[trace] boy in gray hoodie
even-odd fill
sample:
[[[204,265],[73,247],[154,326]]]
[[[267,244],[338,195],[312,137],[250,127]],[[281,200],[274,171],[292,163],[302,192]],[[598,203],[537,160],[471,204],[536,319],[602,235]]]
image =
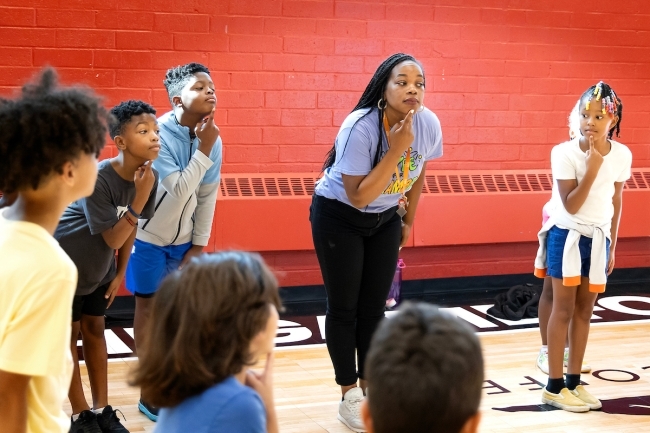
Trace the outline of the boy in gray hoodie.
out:
[[[222,144],[218,128],[214,122],[216,99],[214,84],[206,67],[196,62],[168,69],[164,82],[173,109],[158,119],[160,130],[160,152],[152,167],[159,172],[160,180],[156,196],[155,214],[151,219],[139,221],[136,239],[126,275],[126,288],[136,296],[134,327],[136,349],[141,350],[143,341],[143,331],[149,318],[152,299],[162,279],[169,273],[181,268],[193,257],[199,255],[208,243],[213,219],[219,182],[222,157]],[[140,399],[138,407],[152,421],[157,421],[157,408],[153,407]]]

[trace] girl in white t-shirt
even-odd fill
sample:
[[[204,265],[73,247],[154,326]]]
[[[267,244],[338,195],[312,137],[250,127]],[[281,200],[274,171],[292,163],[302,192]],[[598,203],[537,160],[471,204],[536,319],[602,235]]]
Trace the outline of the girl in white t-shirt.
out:
[[[618,228],[621,214],[623,184],[631,175],[631,153],[627,147],[611,139],[614,132],[619,133],[622,114],[622,103],[610,86],[601,81],[587,90],[580,98],[579,118],[581,135],[573,140],[555,146],[550,156],[554,181],[553,208],[550,218],[540,233],[540,252],[545,252],[546,269],[535,269],[538,276],[551,276],[553,286],[553,304],[547,330],[548,346],[549,380],[542,397],[543,402],[571,412],[584,412],[602,407],[601,402],[580,385],[580,372],[588,337],[591,316],[598,292],[604,291],[605,285],[596,280],[602,274],[603,282],[613,269]],[[564,257],[565,245],[569,246],[572,241],[580,254],[581,268],[578,276],[563,274],[575,256]],[[566,382],[563,377],[563,353],[567,332],[569,332],[569,354]],[[590,269],[592,262],[605,269]],[[540,253],[536,265],[540,263]]]
[[[542,343],[536,362],[538,369],[548,375],[548,358],[547,335],[547,327],[552,308],[553,298],[552,278],[548,275],[544,280],[542,292],[539,301],[538,312],[539,326]],[[580,129],[580,117],[579,113],[581,100],[579,99],[571,111],[568,118],[569,134],[569,139],[574,139],[581,136]],[[546,223],[550,216],[554,203],[551,199],[543,206],[542,213],[542,226]],[[568,339],[567,337],[564,355],[564,367],[568,366]],[[587,364],[583,364],[581,368],[581,373],[587,373],[591,371],[591,367]]]

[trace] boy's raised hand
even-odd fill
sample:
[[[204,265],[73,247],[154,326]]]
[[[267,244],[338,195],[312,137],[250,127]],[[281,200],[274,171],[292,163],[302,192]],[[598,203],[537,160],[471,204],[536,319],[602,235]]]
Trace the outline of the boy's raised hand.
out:
[[[586,158],[586,165],[588,171],[590,169],[598,171],[604,160],[602,155],[594,146],[594,141],[593,136],[589,136],[589,149],[585,152]]]
[[[146,201],[150,194],[155,181],[155,176],[152,169],[152,161],[147,161],[141,166],[137,169],[134,175],[134,180],[136,192],[136,196],[140,196]]]
[[[257,373],[252,370],[247,370],[246,385],[254,389],[260,396],[266,406],[273,408],[273,387],[272,383],[273,365],[273,353],[267,354],[266,364],[262,373],[261,374]]]
[[[214,122],[214,117],[215,109],[213,108],[209,115],[196,125],[195,129],[195,133],[199,141],[198,149],[207,156],[209,156],[216,141],[219,136],[220,131]]]
[[[267,355],[266,364],[262,373],[259,374],[251,370],[247,370],[246,385],[255,390],[260,396],[265,406],[267,414],[267,433],[277,433],[279,430],[273,396],[273,385],[272,381],[273,377],[273,354],[272,352]]]

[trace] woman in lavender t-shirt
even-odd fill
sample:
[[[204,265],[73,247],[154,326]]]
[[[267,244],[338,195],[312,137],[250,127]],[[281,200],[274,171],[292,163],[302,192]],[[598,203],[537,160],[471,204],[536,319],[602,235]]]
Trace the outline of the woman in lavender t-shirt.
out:
[[[442,156],[442,135],[438,117],[424,106],[425,79],[422,67],[414,57],[395,53],[379,66],[353,111],[345,118],[324,166],[324,176],[316,186],[310,211],[313,239],[328,297],[325,327],[328,350],[334,366],[336,381],[341,387],[344,398],[340,404],[338,418],[354,431],[365,431],[359,416],[359,407],[365,392],[364,365],[371,337],[378,323],[384,316],[385,302],[395,270],[399,248],[407,242],[413,222],[424,179],[426,161]]]

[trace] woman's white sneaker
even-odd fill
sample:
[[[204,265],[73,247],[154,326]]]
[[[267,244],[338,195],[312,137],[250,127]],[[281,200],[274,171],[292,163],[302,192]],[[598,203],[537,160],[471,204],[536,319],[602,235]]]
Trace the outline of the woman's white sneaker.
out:
[[[356,387],[347,391],[339,405],[339,412],[337,418],[350,429],[355,432],[364,433],[366,430],[361,417],[361,405],[364,399],[364,395],[362,389],[358,387]]]

